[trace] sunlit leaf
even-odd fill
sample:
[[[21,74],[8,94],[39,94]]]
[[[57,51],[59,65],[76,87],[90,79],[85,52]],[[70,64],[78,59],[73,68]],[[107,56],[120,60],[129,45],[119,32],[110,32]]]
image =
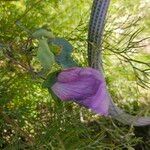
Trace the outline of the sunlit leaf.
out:
[[[44,37],[49,38],[54,38],[54,36],[52,32],[48,31],[45,29],[40,29],[36,30],[32,35],[34,38],[40,38]]]
[[[39,41],[39,46],[37,54],[37,58],[38,58],[41,64],[45,71],[46,69],[46,71],[50,70],[55,60],[54,58],[54,54],[51,52],[47,43],[47,39],[42,39],[40,40]]]

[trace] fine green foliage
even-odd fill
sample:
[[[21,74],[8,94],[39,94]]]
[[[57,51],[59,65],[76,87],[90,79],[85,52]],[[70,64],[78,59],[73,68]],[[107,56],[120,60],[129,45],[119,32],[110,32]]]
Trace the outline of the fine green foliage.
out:
[[[50,86],[52,85],[59,70],[71,66],[87,66],[87,41],[88,23],[92,1],[90,0],[44,0],[22,0],[18,1],[0,1],[0,18],[1,22],[0,27],[0,149],[5,150],[22,150],[26,149],[33,150],[101,150],[127,150],[137,149],[150,150],[150,128],[137,128],[124,125],[110,118],[101,117],[94,114],[88,110],[73,103],[63,103],[51,95]],[[137,115],[150,116],[149,85],[150,71],[150,54],[147,48],[149,41],[147,34],[150,31],[148,10],[149,4],[147,0],[143,1],[139,0],[132,1],[128,0],[112,0],[107,18],[103,41],[103,62],[107,84],[113,98],[118,105],[131,114]],[[45,75],[43,68],[47,71]]]

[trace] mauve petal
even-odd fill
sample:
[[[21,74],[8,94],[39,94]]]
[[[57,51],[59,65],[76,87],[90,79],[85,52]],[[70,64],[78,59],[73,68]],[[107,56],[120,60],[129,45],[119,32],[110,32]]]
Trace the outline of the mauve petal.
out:
[[[70,82],[75,80],[79,77],[79,73],[82,69],[83,68],[75,67],[73,68],[67,69],[62,71],[58,76],[58,82]]]
[[[80,71],[80,76],[91,76],[91,77],[96,79],[99,80],[103,80],[104,82],[104,77],[102,75],[99,71],[92,68],[87,67],[87,68],[82,69],[82,71]]]
[[[90,109],[96,113],[99,114],[107,116],[108,114],[109,102],[109,98],[106,87],[105,80],[102,74],[98,71],[92,68],[82,68],[76,67],[74,68],[68,69],[61,72],[58,76],[58,80],[52,87],[53,92],[62,100],[67,101],[67,100],[71,100]]]
[[[84,76],[88,77],[86,76],[91,76],[96,79],[99,80],[104,80],[104,78],[100,72],[99,71],[92,68],[86,67],[88,68],[83,68],[75,67],[73,68],[67,69],[62,71],[58,76],[58,81],[61,82],[70,82],[75,80],[79,77],[82,78],[80,77]]]
[[[62,82],[56,82],[52,87],[52,89],[54,92],[60,99],[65,100],[70,100],[75,99],[77,100],[84,99],[93,95],[96,94],[97,90],[99,86],[99,81],[92,78],[86,77],[82,78],[75,81],[70,82],[66,83]]]
[[[92,96],[85,99],[83,99],[79,101],[76,100],[76,102],[90,109],[94,112],[98,114],[106,116],[108,115],[109,103],[109,97],[107,93],[107,90],[105,84],[101,84],[98,89],[96,94]]]
[[[94,95],[91,99],[92,102],[90,107],[88,107],[96,113],[107,116],[108,115],[109,103],[109,96],[107,92],[107,90],[105,84],[101,84],[103,85],[100,85],[98,90],[96,94],[97,95]]]

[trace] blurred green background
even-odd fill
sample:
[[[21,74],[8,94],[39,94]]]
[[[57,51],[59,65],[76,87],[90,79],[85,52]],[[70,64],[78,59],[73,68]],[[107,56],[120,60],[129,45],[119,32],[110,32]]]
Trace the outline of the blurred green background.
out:
[[[38,29],[42,27],[53,32],[55,36],[66,38],[74,47],[73,58],[82,66],[87,66],[87,41],[88,23],[92,4],[92,0],[21,0],[17,1],[0,1],[0,149],[9,150],[22,150],[26,149],[51,150],[125,150],[132,150],[136,149],[143,150],[150,150],[150,129],[146,128],[142,128],[138,131],[135,127],[126,126],[112,119],[98,116],[79,106],[73,103],[58,103],[52,99],[50,95],[46,89],[42,88],[43,79],[36,75],[34,72],[40,70],[41,66],[35,57],[37,52],[36,45],[37,41],[32,39],[30,35]],[[116,104],[131,114],[137,115],[150,116],[150,94],[149,90],[150,82],[150,24],[149,13],[150,4],[149,0],[136,0],[132,1],[128,0],[112,0],[109,9],[107,17],[103,41],[103,61],[106,79],[109,90]],[[53,71],[60,66],[54,65],[51,71]],[[141,131],[144,135],[140,135]]]

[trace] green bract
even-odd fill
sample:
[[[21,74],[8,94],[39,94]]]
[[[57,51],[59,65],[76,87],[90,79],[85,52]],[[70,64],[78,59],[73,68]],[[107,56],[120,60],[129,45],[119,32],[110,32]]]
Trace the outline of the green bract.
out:
[[[56,62],[62,66],[63,68],[67,68],[77,66],[77,65],[73,60],[71,56],[71,55],[73,51],[73,47],[68,41],[63,38],[57,38],[53,39],[49,39],[49,41],[48,41],[50,45],[54,44],[59,46],[61,49],[60,53],[57,55],[55,57]]]

